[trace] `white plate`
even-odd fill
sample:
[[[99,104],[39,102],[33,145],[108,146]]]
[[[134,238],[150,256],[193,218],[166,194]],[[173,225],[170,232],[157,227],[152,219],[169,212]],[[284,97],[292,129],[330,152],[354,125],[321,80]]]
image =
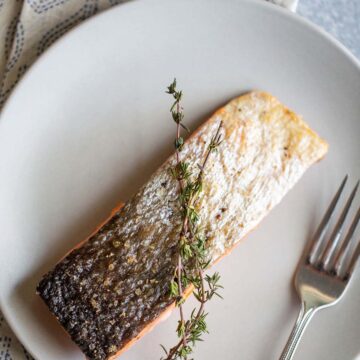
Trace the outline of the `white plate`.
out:
[[[236,95],[250,89],[263,89],[271,92],[303,116],[331,144],[327,159],[310,169],[297,186],[246,241],[218,266],[223,278],[225,300],[214,301],[209,307],[210,336],[197,348],[196,359],[251,360],[277,359],[295,319],[299,304],[291,283],[294,268],[305,243],[312,232],[340,179],[348,171],[353,181],[359,176],[360,94],[360,67],[353,57],[339,44],[296,15],[262,2],[191,0],[175,1],[136,1],[117,7],[85,23],[56,44],[32,68],[18,86],[2,114],[0,125],[0,301],[6,317],[25,346],[39,359],[83,359],[80,351],[70,341],[34,293],[38,280],[68,250],[87,235],[103,219],[117,202],[130,196],[171,151],[174,126],[168,112],[171,98],[163,92],[175,75],[185,94],[184,103],[188,122],[193,128],[217,107]],[[353,360],[359,351],[360,317],[360,278],[358,274],[342,304],[316,315],[300,346],[296,359]],[[124,360],[157,360],[161,352],[159,343],[170,345],[174,342],[175,315],[160,325],[123,356]]]

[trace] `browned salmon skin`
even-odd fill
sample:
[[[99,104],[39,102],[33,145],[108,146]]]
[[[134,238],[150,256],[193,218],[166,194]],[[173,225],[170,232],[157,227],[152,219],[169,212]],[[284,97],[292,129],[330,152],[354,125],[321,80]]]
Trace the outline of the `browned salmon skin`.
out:
[[[174,272],[178,250],[179,229],[181,224],[179,204],[177,200],[177,184],[168,170],[176,163],[172,155],[153,175],[145,185],[95,233],[61,260],[40,282],[37,291],[57,319],[88,358],[94,360],[104,360],[116,356],[151,328],[165,312],[173,307],[173,300],[169,296],[169,284]],[[204,176],[204,190],[198,204],[201,219],[207,238],[208,257],[213,263],[229,252],[282,198],[309,166],[323,157],[327,150],[327,144],[298,116],[269,94],[261,92],[252,92],[235,99],[219,110],[192,135],[185,144],[182,155],[195,169],[205,151],[211,137],[222,119],[224,140],[217,155],[212,157]]]

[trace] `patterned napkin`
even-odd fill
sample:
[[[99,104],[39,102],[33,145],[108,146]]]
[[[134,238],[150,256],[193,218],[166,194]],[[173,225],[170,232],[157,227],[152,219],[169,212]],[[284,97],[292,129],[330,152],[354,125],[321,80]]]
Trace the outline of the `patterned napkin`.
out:
[[[0,0],[0,110],[13,89],[22,76],[31,65],[51,44],[76,25],[95,14],[106,9],[129,0]],[[16,338],[0,312],[0,360],[31,360],[32,358]],[[298,0],[266,0],[277,4],[295,11]]]

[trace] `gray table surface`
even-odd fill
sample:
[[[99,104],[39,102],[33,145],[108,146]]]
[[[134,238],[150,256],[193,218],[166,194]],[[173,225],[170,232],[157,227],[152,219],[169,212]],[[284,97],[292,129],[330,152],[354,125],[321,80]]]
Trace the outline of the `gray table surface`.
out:
[[[313,22],[331,34],[347,47],[355,55],[360,59],[360,0],[299,0],[299,3],[297,13]]]

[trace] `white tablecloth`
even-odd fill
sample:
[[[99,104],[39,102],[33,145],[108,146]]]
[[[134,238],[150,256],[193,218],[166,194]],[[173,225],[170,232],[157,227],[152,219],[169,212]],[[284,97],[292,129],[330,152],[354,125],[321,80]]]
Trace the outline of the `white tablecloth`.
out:
[[[113,6],[130,0],[0,0],[0,110],[13,89],[26,71],[36,59],[40,55],[53,43],[64,34],[76,25],[95,14]],[[18,341],[0,312],[0,360],[20,360],[32,358]],[[298,0],[269,0],[272,2],[290,9],[294,11]]]

